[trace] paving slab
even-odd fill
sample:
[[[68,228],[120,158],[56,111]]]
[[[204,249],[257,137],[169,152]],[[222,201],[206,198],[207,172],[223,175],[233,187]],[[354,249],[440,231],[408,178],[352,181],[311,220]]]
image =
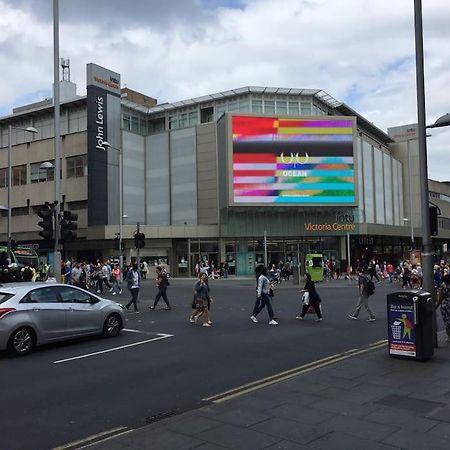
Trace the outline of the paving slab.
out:
[[[402,429],[391,435],[383,440],[383,443],[399,447],[403,449],[414,450],[444,450],[444,449],[448,450],[449,446],[449,442],[443,438],[435,436],[429,433],[420,433],[409,430]]]
[[[298,403],[287,403],[280,406],[271,409],[266,412],[270,413],[273,416],[279,418],[285,418],[290,419],[307,424],[312,425],[316,425],[329,419],[336,415],[333,413],[323,411],[310,406],[306,406],[301,408],[300,409]]]
[[[204,440],[183,434],[158,426],[159,427],[148,426],[140,429],[133,433],[118,438],[120,442],[125,444],[133,450],[148,450],[148,448],[162,450],[188,450],[197,447],[205,441]]]
[[[365,416],[365,420],[378,423],[400,427],[400,428],[414,431],[424,433],[436,426],[439,422],[425,418],[421,416],[417,416],[415,412],[405,413],[403,410],[400,414],[397,408],[395,409],[387,407],[383,407]]]
[[[273,418],[252,427],[252,429],[272,435],[283,439],[287,439],[302,444],[306,444],[326,434],[328,432],[320,427],[316,427],[284,418]]]
[[[242,450],[243,449],[249,450],[265,448],[282,440],[278,437],[275,437],[268,434],[256,431],[252,429],[244,428],[226,424],[210,430],[208,430],[200,434],[199,436],[202,440],[225,447],[225,448]]]
[[[368,421],[364,419],[359,419],[351,417],[346,417],[339,415],[326,422],[321,424],[321,428],[331,431],[338,431],[367,440],[380,441],[399,430],[399,427],[392,426]]]
[[[396,450],[401,448],[356,437],[342,432],[336,431],[337,432],[332,432],[309,444],[307,448],[317,450],[351,450],[355,449],[362,450]]]
[[[165,428],[184,434],[193,435],[221,425],[221,422],[219,421],[204,417],[198,414],[188,414],[180,416],[179,420],[171,421],[164,424]]]

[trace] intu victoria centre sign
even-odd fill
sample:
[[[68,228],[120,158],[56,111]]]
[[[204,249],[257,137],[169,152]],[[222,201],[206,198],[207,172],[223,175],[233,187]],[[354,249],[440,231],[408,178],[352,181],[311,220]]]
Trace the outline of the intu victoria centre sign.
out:
[[[352,232],[356,230],[355,218],[353,214],[349,214],[345,212],[338,212],[336,216],[334,221],[318,222],[305,222],[304,227],[305,231],[312,232]]]

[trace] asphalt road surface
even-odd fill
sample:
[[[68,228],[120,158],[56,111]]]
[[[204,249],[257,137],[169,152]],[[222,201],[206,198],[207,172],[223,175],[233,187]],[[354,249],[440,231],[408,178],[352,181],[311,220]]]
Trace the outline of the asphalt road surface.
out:
[[[366,311],[362,310],[358,322],[345,318],[353,310],[357,297],[356,282],[341,281],[317,284],[323,302],[324,321],[317,324],[311,314],[302,322],[295,320],[300,308],[299,288],[288,282],[277,287],[274,300],[275,315],[279,318],[279,326],[269,326],[266,310],[259,315],[260,323],[254,324],[249,320],[255,299],[254,280],[215,280],[210,282],[214,301],[211,312],[212,328],[206,328],[188,323],[193,293],[193,280],[172,280],[168,292],[173,308],[167,312],[162,302],[154,312],[148,309],[156,290],[151,280],[144,282],[140,297],[140,315],[127,314],[126,330],[116,339],[92,338],[43,347],[25,357],[15,359],[0,353],[0,372],[2,407],[0,411],[1,449],[38,450],[52,448],[121,426],[134,428],[142,426],[159,414],[178,413],[204,405],[204,398],[270,375],[347,350],[364,346],[386,337],[386,294],[400,286],[382,283],[377,285],[376,294],[369,299],[379,320],[368,324]],[[110,297],[124,303],[129,299],[125,290],[122,296]]]

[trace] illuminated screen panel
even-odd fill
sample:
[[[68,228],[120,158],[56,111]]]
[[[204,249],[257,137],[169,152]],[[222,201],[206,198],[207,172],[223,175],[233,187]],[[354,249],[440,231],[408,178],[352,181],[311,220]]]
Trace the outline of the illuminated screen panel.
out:
[[[355,189],[353,143],[353,120],[345,118],[325,119],[319,117],[315,119],[263,117],[232,116],[233,165],[233,204],[252,204],[351,205],[355,204]]]

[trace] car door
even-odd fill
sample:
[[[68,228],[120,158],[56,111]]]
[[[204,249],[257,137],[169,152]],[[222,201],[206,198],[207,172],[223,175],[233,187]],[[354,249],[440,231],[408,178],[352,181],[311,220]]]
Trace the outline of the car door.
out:
[[[42,339],[48,342],[58,340],[64,338],[66,331],[66,315],[65,306],[61,303],[56,286],[46,286],[31,290],[24,298],[21,302],[27,304],[30,317],[38,332]]]
[[[67,308],[67,314],[66,316],[68,332],[72,335],[79,335],[95,333],[101,331],[103,324],[103,317],[100,308],[99,299],[88,292],[74,287],[66,286],[59,286],[59,294],[63,303]]]

